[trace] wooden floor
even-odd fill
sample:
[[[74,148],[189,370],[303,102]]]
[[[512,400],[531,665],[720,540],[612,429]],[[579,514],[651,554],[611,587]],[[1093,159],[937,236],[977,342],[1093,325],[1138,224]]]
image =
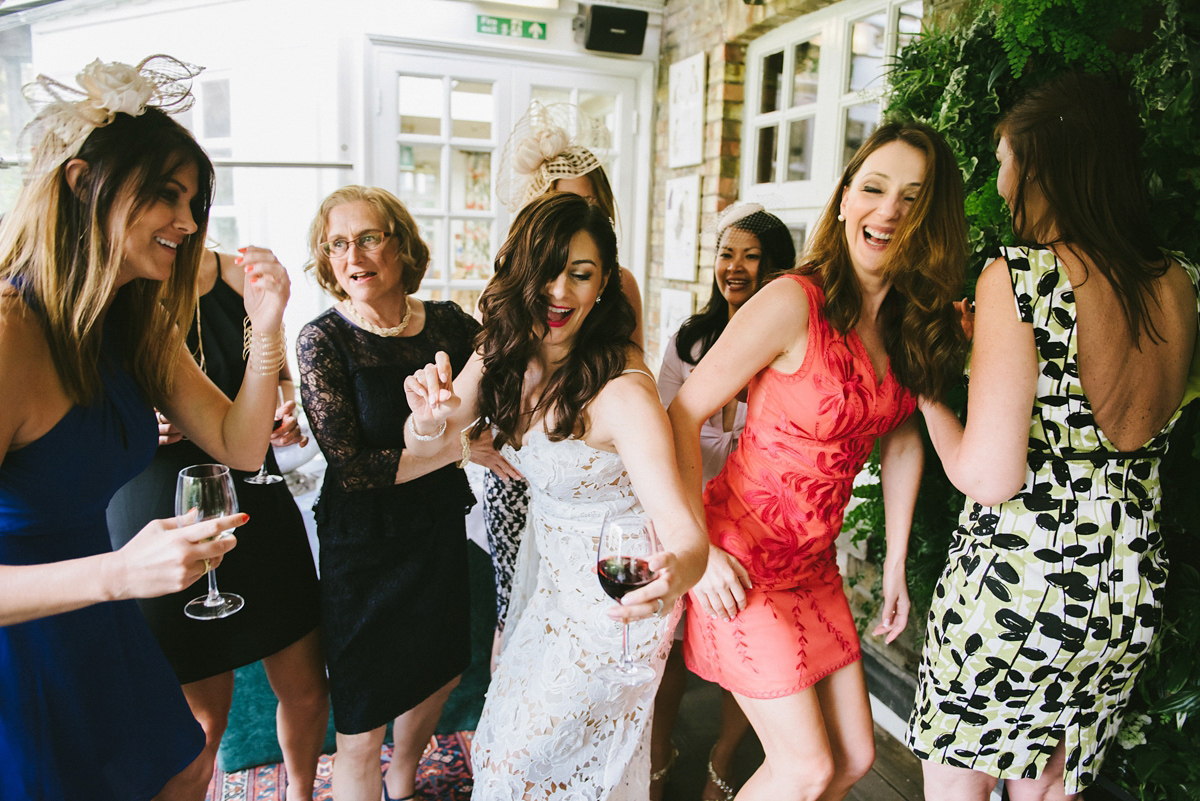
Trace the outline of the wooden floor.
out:
[[[690,676],[673,736],[673,742],[680,753],[668,778],[664,793],[664,801],[697,801],[705,782],[708,753],[719,732],[720,689],[694,676]],[[923,786],[919,761],[900,743],[876,724],[875,730],[876,758],[872,771],[855,786],[847,797],[848,801],[922,801]],[[738,787],[756,770],[762,759],[762,748],[751,731],[742,744],[735,759],[734,787]]]

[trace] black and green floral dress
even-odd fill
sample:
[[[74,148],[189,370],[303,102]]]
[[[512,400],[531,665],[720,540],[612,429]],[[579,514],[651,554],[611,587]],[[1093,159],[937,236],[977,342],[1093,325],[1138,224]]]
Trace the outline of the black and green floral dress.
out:
[[[968,500],[951,543],[949,563],[938,584],[929,617],[916,704],[909,723],[907,743],[919,758],[976,770],[1005,779],[1037,778],[1062,737],[1066,740],[1065,792],[1075,794],[1094,781],[1106,750],[1120,729],[1123,708],[1159,626],[1167,564],[1156,520],[1160,503],[1159,462],[1179,411],[1142,450],[1118,453],[1096,425],[1079,380],[1075,332],[1076,318],[1071,284],[1050,250],[1009,249],[1005,252],[1020,320],[1033,325],[1039,365],[1025,484],[1012,500],[990,508]],[[1192,265],[1183,265],[1200,293],[1200,278]]]

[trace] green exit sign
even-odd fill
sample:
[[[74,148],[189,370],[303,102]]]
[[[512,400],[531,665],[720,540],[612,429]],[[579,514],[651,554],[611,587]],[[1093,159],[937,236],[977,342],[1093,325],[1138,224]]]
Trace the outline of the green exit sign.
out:
[[[540,22],[483,15],[477,15],[477,32],[482,33],[517,38],[540,40],[546,40],[546,24]]]

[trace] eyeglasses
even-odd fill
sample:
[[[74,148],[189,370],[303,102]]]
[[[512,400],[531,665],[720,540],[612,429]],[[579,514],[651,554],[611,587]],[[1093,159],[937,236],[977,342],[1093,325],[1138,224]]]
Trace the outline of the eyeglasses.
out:
[[[368,252],[376,250],[382,246],[386,237],[392,235],[387,232],[376,230],[369,230],[352,239],[340,238],[321,243],[320,248],[327,257],[342,258],[346,256],[352,242],[358,250]]]

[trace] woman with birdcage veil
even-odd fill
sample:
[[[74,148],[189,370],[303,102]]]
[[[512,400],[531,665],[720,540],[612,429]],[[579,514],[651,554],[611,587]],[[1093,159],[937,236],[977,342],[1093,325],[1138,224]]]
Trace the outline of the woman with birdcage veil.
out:
[[[281,317],[290,291],[287,274],[269,250],[246,248],[241,255],[246,277],[245,308],[251,323],[249,369],[233,401],[206,377],[185,347],[184,336],[196,303],[196,278],[212,195],[213,165],[189,133],[166,114],[190,107],[190,82],[200,69],[160,55],[133,66],[95,61],[76,77],[82,92],[41,76],[35,87],[47,101],[32,123],[37,147],[21,195],[0,229],[0,489],[0,799],[85,799],[101,801],[180,797],[180,781],[203,769],[204,738],[174,675],[133,599],[158,596],[187,587],[216,565],[237,540],[217,535],[247,521],[241,513],[192,524],[190,516],[149,522],[125,547],[111,551],[104,509],[116,489],[150,462],[159,439],[152,403],[212,457],[238,469],[253,470],[262,462],[271,435],[278,373],[285,356]]]
[[[714,273],[710,297],[702,310],[688,318],[666,344],[657,382],[661,402],[668,407],[699,361],[711,349],[733,316],[761,287],[795,266],[796,252],[791,233],[784,222],[755,202],[738,202],[725,209],[716,221]],[[681,621],[656,699],[651,751],[652,768],[651,801],[661,798],[665,781],[677,754],[671,744],[672,727],[681,702],[686,676],[682,650],[683,627]],[[734,754],[749,725],[730,692],[722,692],[720,734],[709,755],[706,784],[700,798],[727,801],[733,797],[733,789],[728,780]],[[703,464],[702,479],[705,484],[718,475],[736,446],[746,424],[746,400],[735,397],[703,423],[700,434]]]
[[[610,135],[602,123],[568,103],[543,104],[535,100],[514,128],[501,153],[496,195],[509,210],[516,212],[541,195],[555,191],[571,192],[587,198],[598,205],[616,226],[617,214],[612,188],[599,156],[609,148]],[[485,476],[483,510],[494,571],[497,600],[498,642],[507,612],[511,581],[520,535],[524,528],[528,503],[528,486],[522,478],[489,472]],[[620,267],[620,286],[633,307],[638,324],[631,338],[640,348],[643,344],[641,299],[635,278],[628,269]]]

